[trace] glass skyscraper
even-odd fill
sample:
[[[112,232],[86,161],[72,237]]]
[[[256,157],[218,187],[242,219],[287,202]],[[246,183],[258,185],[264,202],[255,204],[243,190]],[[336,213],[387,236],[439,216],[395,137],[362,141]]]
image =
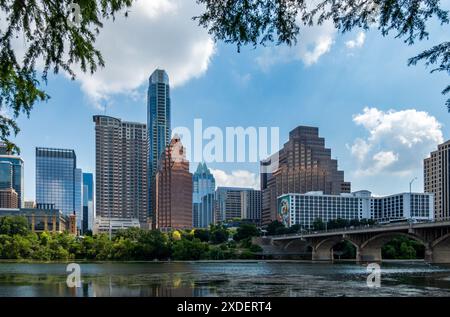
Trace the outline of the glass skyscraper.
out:
[[[77,226],[81,229],[82,219],[82,170],[77,168],[76,161],[76,155],[74,150],[62,149],[40,148],[36,148],[36,204],[53,204],[55,209],[61,210],[66,215],[72,215],[75,211],[77,218]]]
[[[0,155],[0,189],[9,189],[11,188],[15,190],[17,194],[18,200],[17,204],[19,208],[23,208],[24,204],[24,163],[22,159],[18,157],[9,155]]]
[[[214,212],[215,180],[205,163],[200,163],[196,171],[193,176],[193,224],[194,228],[207,228],[209,225],[214,223]]]
[[[94,216],[94,203],[93,186],[94,182],[92,173],[83,173],[83,232],[86,232],[88,230],[93,230]]]
[[[169,79],[167,73],[163,70],[156,69],[149,79],[147,114],[148,144],[148,149],[149,153],[148,160],[148,202],[149,216],[153,217],[155,206],[155,177],[157,170],[157,165],[162,153],[164,153],[166,146],[170,144],[171,124],[171,105]]]

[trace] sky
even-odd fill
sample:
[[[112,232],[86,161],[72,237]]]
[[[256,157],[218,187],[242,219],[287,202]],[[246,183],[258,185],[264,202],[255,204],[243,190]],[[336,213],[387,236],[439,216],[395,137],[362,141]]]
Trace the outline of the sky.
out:
[[[75,149],[78,165],[85,172],[95,172],[95,148],[93,115],[108,115],[127,121],[146,122],[146,93],[150,74],[157,68],[164,68],[170,77],[172,105],[172,126],[193,128],[195,119],[202,119],[203,127],[218,127],[224,131],[226,127],[279,127],[279,145],[287,141],[289,132],[299,125],[316,126],[338,162],[339,169],[345,171],[345,180],[352,182],[352,190],[367,189],[378,195],[408,191],[410,179],[417,177],[413,185],[413,191],[423,191],[423,159],[441,143],[450,138],[450,115],[444,106],[446,98],[440,94],[449,81],[448,74],[431,74],[423,64],[408,68],[407,59],[436,44],[448,40],[450,28],[433,22],[429,24],[430,38],[409,46],[393,34],[383,37],[377,29],[340,34],[329,23],[319,27],[301,29],[299,44],[292,47],[270,45],[266,47],[244,47],[239,54],[232,44],[215,43],[204,29],[197,26],[190,18],[200,12],[194,0],[137,0],[127,19],[119,18],[114,22],[106,22],[97,43],[106,61],[106,67],[92,76],[78,71],[76,80],[72,82],[66,74],[52,75],[45,88],[51,97],[49,101],[35,106],[29,118],[22,115],[18,120],[21,130],[15,141],[21,149],[21,155],[25,162],[25,199],[35,200],[35,146]],[[213,170],[218,186],[259,187],[259,163],[226,163],[214,162],[207,165]],[[450,1],[444,1],[444,6],[450,9]],[[191,170],[195,171],[197,163],[192,163]]]

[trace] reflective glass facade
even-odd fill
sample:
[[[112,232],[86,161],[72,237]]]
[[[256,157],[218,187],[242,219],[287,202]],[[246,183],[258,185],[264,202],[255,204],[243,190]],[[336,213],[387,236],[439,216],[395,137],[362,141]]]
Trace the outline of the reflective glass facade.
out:
[[[82,216],[82,174],[81,169],[76,169],[76,155],[74,150],[42,148],[36,148],[36,204],[54,204],[55,208],[62,211],[66,215],[71,215],[75,210],[77,217],[77,225],[81,228]]]
[[[208,228],[210,224],[214,224],[214,209],[215,201],[214,197],[215,189],[215,180],[205,163],[200,163],[196,171],[193,176],[193,226],[196,228]]]
[[[169,79],[167,73],[163,70],[155,70],[149,80],[147,112],[148,144],[148,149],[149,153],[148,158],[149,162],[148,167],[148,177],[149,181],[148,190],[148,198],[149,202],[148,207],[150,216],[152,216],[155,208],[154,196],[155,186],[155,177],[157,170],[157,165],[162,153],[164,153],[165,149],[169,144],[171,131],[171,105]]]
[[[93,185],[94,187],[93,174],[91,173],[83,173],[83,231],[89,230],[93,230],[94,214],[94,204]]]
[[[17,192],[18,198],[18,205],[21,209],[24,205],[24,163],[22,159],[18,157],[6,155],[0,155],[0,183],[4,183],[0,185],[1,186],[11,186],[8,184],[12,180],[12,188]],[[10,174],[8,177],[8,170]]]

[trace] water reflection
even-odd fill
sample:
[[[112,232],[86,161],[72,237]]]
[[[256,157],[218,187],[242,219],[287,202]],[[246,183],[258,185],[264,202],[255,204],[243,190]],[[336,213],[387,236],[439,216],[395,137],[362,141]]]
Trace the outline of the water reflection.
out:
[[[387,263],[382,265],[382,287],[377,289],[368,288],[366,284],[367,274],[364,266],[350,263],[333,264],[327,263],[281,262],[241,262],[237,263],[217,262],[193,262],[189,263],[81,263],[82,283],[81,288],[68,288],[66,284],[66,263],[39,264],[9,263],[0,263],[0,296],[51,297],[159,297],[236,296],[240,297],[267,296],[450,296],[450,266],[432,266],[422,263]]]

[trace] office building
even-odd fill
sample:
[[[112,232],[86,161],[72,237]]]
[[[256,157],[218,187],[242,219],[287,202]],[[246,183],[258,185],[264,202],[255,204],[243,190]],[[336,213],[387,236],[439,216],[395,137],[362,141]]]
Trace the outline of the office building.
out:
[[[379,223],[388,223],[392,221],[406,220],[423,221],[432,221],[434,218],[434,211],[433,194],[421,193],[404,193],[381,197],[373,197],[369,191],[359,191],[351,194],[345,193],[338,195],[327,195],[322,192],[311,192],[303,194],[289,194],[281,195],[278,199],[278,207],[277,220],[281,222],[288,227],[296,224],[305,229],[313,229],[313,225],[315,220],[319,219],[326,223],[332,220],[342,219],[347,220],[353,220],[372,219]]]
[[[18,195],[16,191],[12,188],[7,188],[9,189],[0,189],[0,208],[19,208],[18,203]]]
[[[147,111],[148,145],[148,178],[149,182],[148,189],[148,200],[149,216],[153,217],[154,211],[156,207],[155,202],[155,182],[155,178],[158,166],[158,162],[164,152],[170,141],[171,129],[171,104],[169,78],[167,74],[164,70],[156,69],[149,79]]]
[[[261,191],[259,190],[249,189],[241,192],[241,219],[249,221],[255,224],[260,225],[261,219],[261,212],[262,208],[261,199]]]
[[[205,163],[200,163],[196,171],[193,176],[193,224],[194,228],[208,228],[210,224],[214,224],[214,210],[215,184],[215,180]]]
[[[0,208],[0,217],[11,216],[21,216],[26,218],[28,222],[29,227],[32,232],[40,233],[44,232],[61,233],[69,230],[69,217],[65,215],[59,210],[55,209],[52,206],[52,209],[45,208],[41,209],[35,209],[37,208],[29,209],[28,208],[6,209]]]
[[[165,231],[169,231],[173,229],[187,229],[192,228],[193,212],[192,213],[193,176],[189,171],[189,163],[186,159],[186,153],[179,137],[175,136],[161,157],[158,166],[158,171],[156,175],[155,194],[155,201],[156,205],[154,226],[158,229]]]
[[[60,210],[65,216],[71,216],[75,211],[77,222],[77,227],[81,229],[82,221],[82,173],[81,169],[77,168],[77,161],[75,151],[70,149],[65,149],[43,148],[38,147],[36,150],[36,203],[39,205],[54,205],[55,210]]]
[[[138,218],[110,218],[96,217],[94,222],[93,231],[94,234],[100,234],[102,233],[107,234],[111,233],[112,235],[116,234],[118,230],[126,230],[130,228],[140,228],[141,224]]]
[[[314,191],[321,191],[329,195],[338,195],[341,193],[349,193],[351,190],[351,184],[344,181],[344,172],[338,170],[338,164],[337,160],[331,158],[331,150],[325,147],[325,139],[319,136],[319,129],[314,127],[299,126],[290,132],[288,141],[278,153],[270,159],[261,162],[262,168],[272,164],[277,163],[278,167],[269,173],[261,173],[262,209],[262,222],[264,226],[276,219],[277,209],[277,198],[283,194],[292,193],[304,193]],[[278,162],[272,162],[276,156]]]
[[[219,187],[216,189],[216,211],[215,209],[216,222],[221,222],[230,221],[234,219],[249,220],[256,224],[260,224],[261,214],[261,191],[248,188]]]
[[[430,157],[424,160],[424,191],[428,193],[433,193],[435,198],[434,200],[435,204],[435,218],[440,221],[445,220],[450,220],[450,140],[439,145],[437,150],[431,153]]]
[[[5,150],[3,155],[0,155],[0,189],[7,190],[12,189],[16,192],[17,196],[17,202],[13,204],[16,205],[20,208],[24,206],[24,161],[19,157],[7,154],[11,153]]]
[[[144,123],[123,122],[119,119],[107,116],[94,116],[96,140],[96,166],[95,197],[96,205],[95,210],[96,216],[102,217],[138,219],[144,226],[147,222],[147,129]]]
[[[25,201],[24,202],[24,209],[32,209],[36,208],[36,204],[35,201],[29,200]]]
[[[92,173],[83,173],[83,233],[93,230],[94,219],[95,215],[94,208],[94,182]]]

